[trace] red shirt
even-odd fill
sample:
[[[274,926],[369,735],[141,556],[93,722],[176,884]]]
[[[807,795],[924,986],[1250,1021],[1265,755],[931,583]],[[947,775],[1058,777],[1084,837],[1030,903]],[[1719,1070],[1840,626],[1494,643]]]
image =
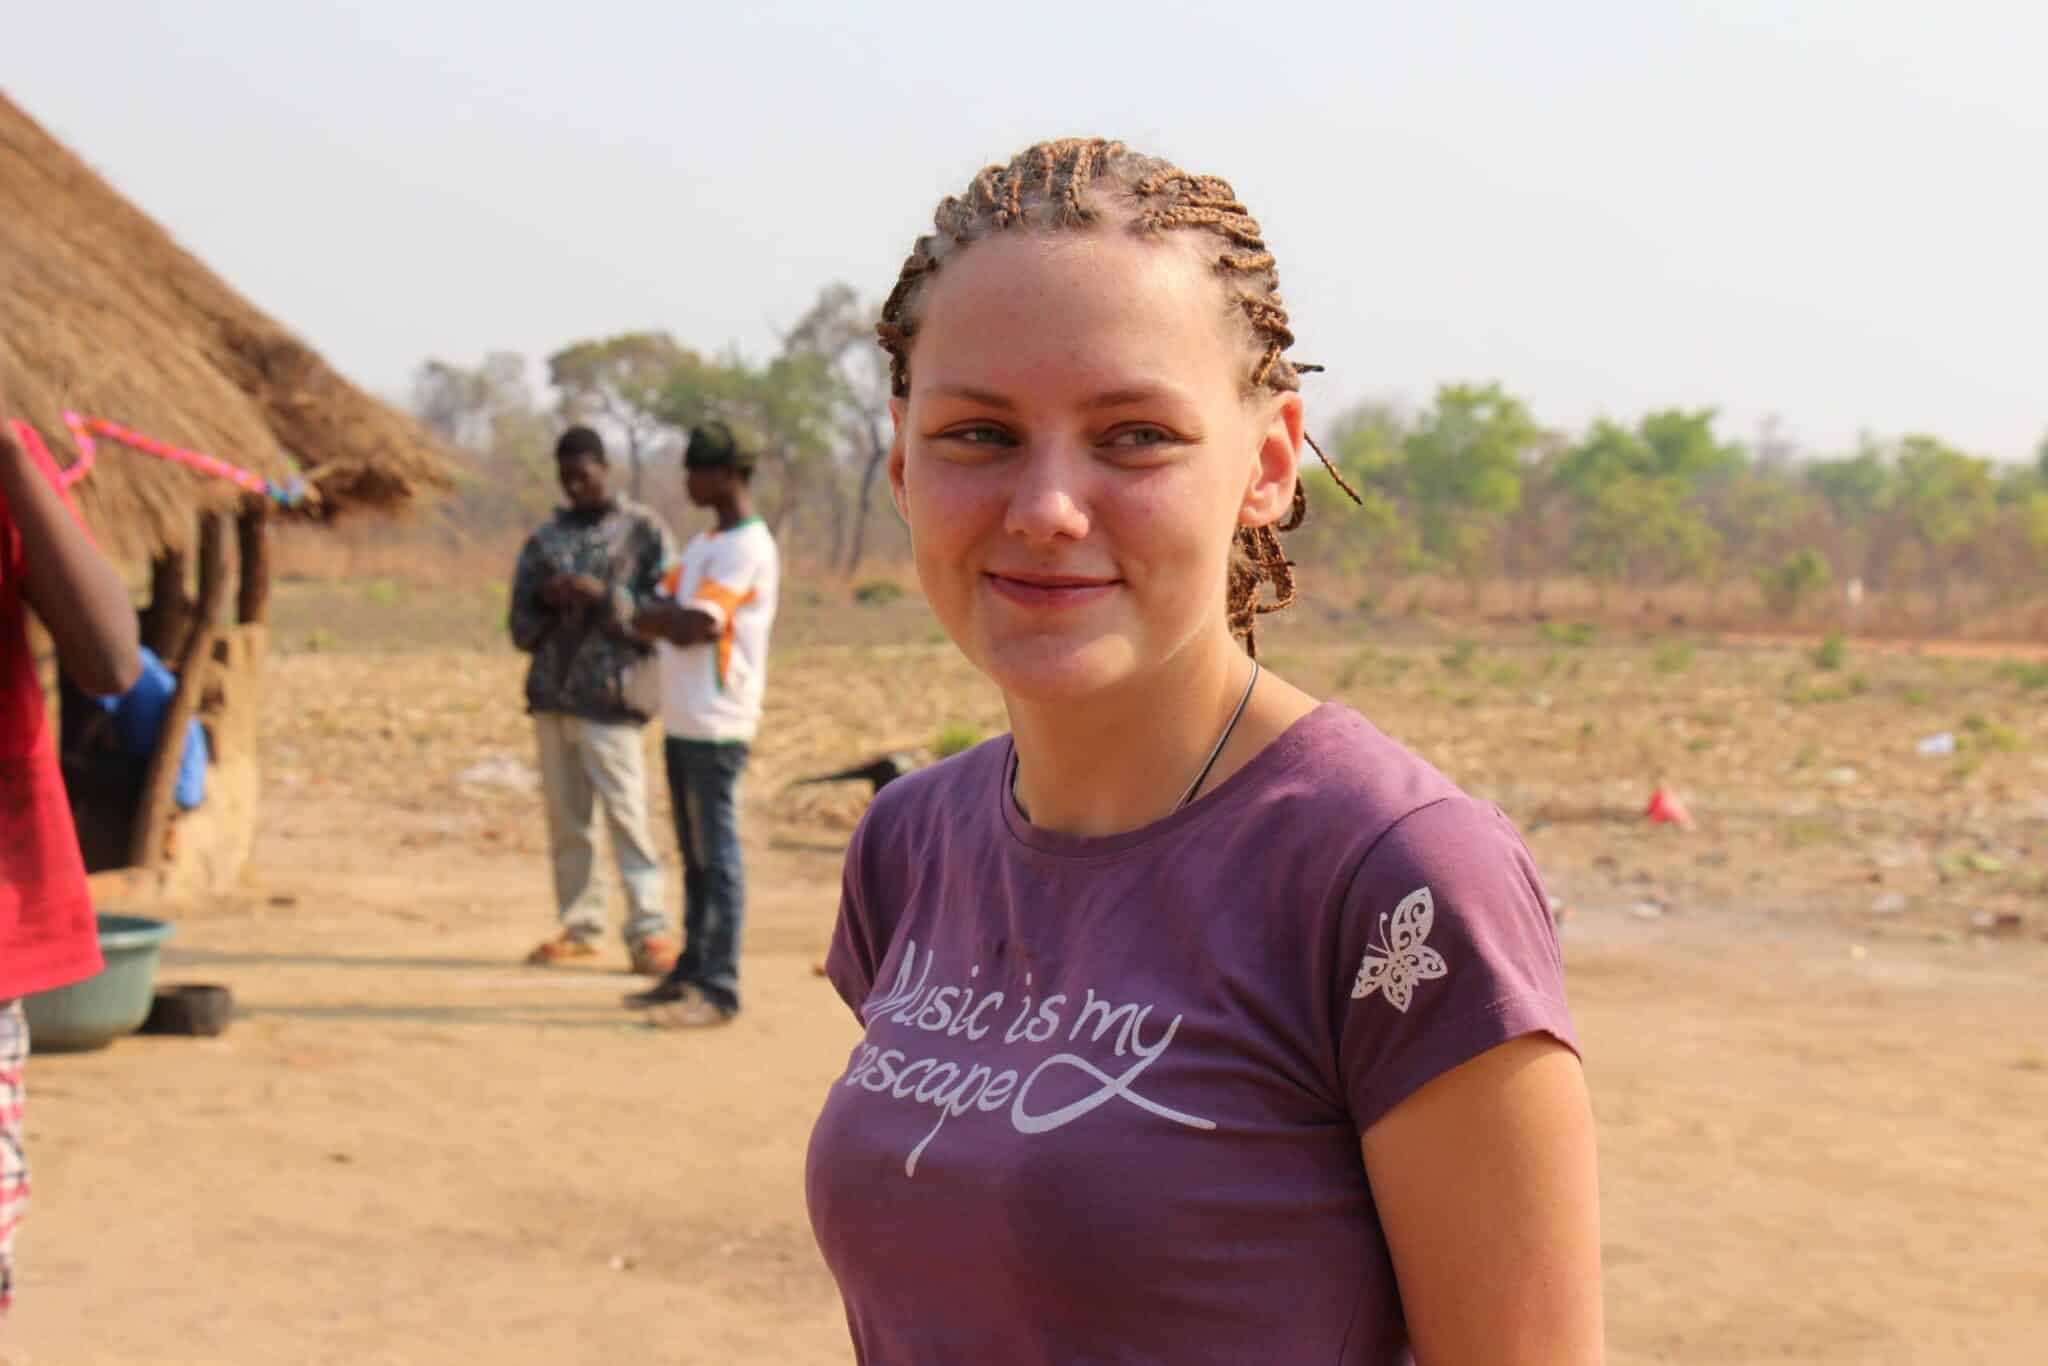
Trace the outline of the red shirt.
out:
[[[86,875],[28,641],[23,596],[24,546],[4,501],[0,499],[0,1001],[64,985],[95,974],[102,965]]]

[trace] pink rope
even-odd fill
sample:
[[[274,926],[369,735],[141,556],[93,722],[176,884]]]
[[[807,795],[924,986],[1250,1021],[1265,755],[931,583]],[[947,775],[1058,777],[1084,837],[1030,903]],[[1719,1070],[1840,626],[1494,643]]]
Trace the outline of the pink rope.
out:
[[[83,525],[83,520],[69,490],[90,466],[90,458],[83,458],[68,471],[59,468],[37,430],[25,422],[13,419],[9,424],[12,433],[40,472],[55,490],[67,510]]]
[[[258,495],[277,496],[280,490],[263,477],[206,454],[174,446],[137,433],[103,418],[89,418],[67,411],[62,415],[79,447],[82,463],[92,461],[94,449],[93,433],[139,451],[189,467],[203,474],[226,480]]]
[[[79,459],[67,469],[59,469],[39,434],[26,423],[15,419],[9,426],[58,491],[65,494],[94,468],[97,451],[95,435],[133,449],[186,467],[207,476],[226,480],[253,494],[269,498],[286,507],[296,506],[308,496],[304,482],[296,478],[283,485],[223,460],[148,437],[103,418],[86,417],[67,410],[61,415],[73,438]]]

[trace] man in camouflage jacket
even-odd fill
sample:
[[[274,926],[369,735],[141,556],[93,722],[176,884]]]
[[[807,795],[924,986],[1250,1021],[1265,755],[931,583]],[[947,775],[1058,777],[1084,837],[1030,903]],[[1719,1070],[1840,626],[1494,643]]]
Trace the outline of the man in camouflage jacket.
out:
[[[529,954],[529,961],[541,965],[596,956],[605,921],[605,889],[594,873],[594,807],[602,802],[628,906],[625,938],[635,971],[659,976],[672,966],[678,947],[664,931],[662,871],[649,831],[642,729],[658,704],[658,683],[652,645],[632,632],[633,617],[653,596],[674,542],[654,512],[611,490],[611,473],[599,435],[583,426],[565,432],[557,445],[557,475],[568,503],[529,537],[520,554],[510,597],[509,626],[515,645],[531,656],[525,689],[538,740],[559,930]]]

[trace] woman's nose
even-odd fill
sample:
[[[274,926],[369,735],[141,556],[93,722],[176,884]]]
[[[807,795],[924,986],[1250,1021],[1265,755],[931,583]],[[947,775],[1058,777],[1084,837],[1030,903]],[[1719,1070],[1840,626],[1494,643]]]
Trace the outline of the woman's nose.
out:
[[[1004,527],[1011,534],[1033,545],[1046,545],[1061,539],[1080,540],[1088,534],[1087,498],[1083,487],[1087,469],[1085,458],[1056,448],[1032,450],[1020,464],[1017,481],[1011,492]]]

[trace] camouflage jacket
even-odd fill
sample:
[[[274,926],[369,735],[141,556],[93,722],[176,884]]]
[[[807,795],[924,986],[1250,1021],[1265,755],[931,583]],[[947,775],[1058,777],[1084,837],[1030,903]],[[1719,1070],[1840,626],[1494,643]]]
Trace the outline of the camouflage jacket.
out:
[[[633,636],[630,623],[639,607],[654,596],[662,568],[673,552],[673,537],[655,512],[619,494],[603,512],[593,516],[562,507],[526,541],[519,557],[510,596],[509,627],[515,645],[532,656],[525,687],[528,711],[565,714],[602,722],[645,722],[658,707],[658,683],[653,647]],[[594,605],[557,609],[542,599],[540,589],[551,577],[564,572],[590,575],[608,585],[608,598]]]

